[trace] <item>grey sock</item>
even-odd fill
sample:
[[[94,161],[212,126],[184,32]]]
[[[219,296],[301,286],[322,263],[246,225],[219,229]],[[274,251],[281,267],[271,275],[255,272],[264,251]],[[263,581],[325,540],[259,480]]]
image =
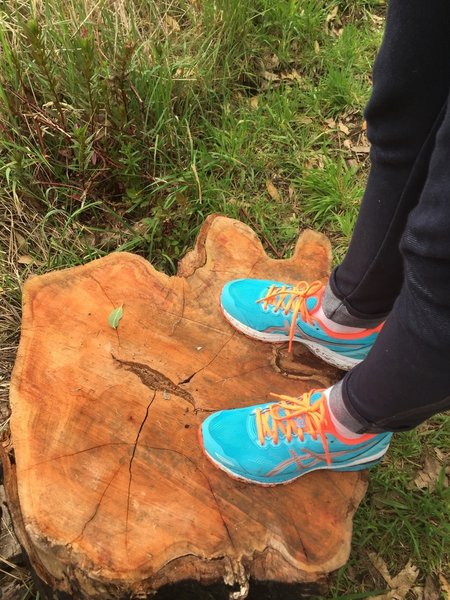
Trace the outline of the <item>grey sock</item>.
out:
[[[364,319],[351,315],[346,307],[341,300],[336,297],[332,291],[329,284],[327,284],[322,300],[322,308],[325,316],[338,324],[346,326],[365,328],[371,328],[376,327],[382,323],[385,319]]]
[[[348,430],[355,433],[363,433],[365,429],[365,425],[359,421],[349,412],[344,403],[342,395],[342,381],[340,381],[331,388],[328,404],[330,412],[331,412],[333,417]]]

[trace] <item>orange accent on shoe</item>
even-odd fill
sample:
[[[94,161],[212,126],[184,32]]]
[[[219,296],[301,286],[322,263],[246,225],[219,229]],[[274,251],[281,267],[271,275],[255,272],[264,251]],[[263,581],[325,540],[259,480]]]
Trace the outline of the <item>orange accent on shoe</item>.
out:
[[[307,308],[306,303],[309,297],[317,295],[323,288],[323,283],[319,281],[315,281],[310,284],[304,281],[300,281],[295,286],[287,287],[284,285],[280,287],[273,285],[269,288],[267,295],[256,302],[263,304],[263,308],[267,309],[270,305],[274,305],[274,311],[278,312],[281,308],[287,316],[291,310],[293,313],[290,326],[288,351],[291,353],[297,317],[299,314],[304,321],[312,324],[313,320],[310,313]]]
[[[355,438],[345,438],[338,433],[330,417],[327,401],[321,390],[312,390],[299,397],[293,397],[271,393],[271,396],[279,398],[281,402],[276,402],[264,409],[257,409],[255,413],[258,438],[259,442],[264,445],[266,438],[271,438],[276,445],[279,439],[279,431],[285,436],[289,443],[293,435],[297,435],[302,442],[305,434],[310,434],[313,439],[320,437],[324,448],[327,464],[331,463],[326,433],[330,433],[344,443],[350,445],[355,445],[373,438],[375,434],[362,434]],[[320,398],[311,405],[311,396],[316,393],[322,393]],[[301,426],[295,421],[301,417],[305,423]],[[285,414],[279,414],[282,409]]]
[[[327,422],[326,398],[323,394],[313,405],[310,401],[312,395],[318,390],[312,390],[297,398],[283,395],[271,394],[273,396],[279,398],[282,402],[276,402],[265,409],[256,409],[256,423],[259,442],[264,445],[266,437],[271,438],[276,445],[279,438],[279,430],[283,433],[289,443],[293,435],[297,435],[302,442],[305,433],[310,434],[314,440],[319,436],[322,441],[325,452],[327,464],[331,463],[326,436],[324,432]],[[304,421],[304,425],[300,427],[296,421],[301,417]],[[285,414],[279,414],[282,409]]]
[[[296,321],[299,313],[304,322],[311,324],[316,320],[325,332],[332,337],[345,340],[362,338],[378,332],[382,329],[384,323],[372,328],[364,329],[359,332],[347,333],[334,331],[327,327],[318,317],[313,317],[321,303],[321,298],[324,292],[325,288],[324,284],[319,281],[315,281],[309,284],[305,281],[301,281],[291,287],[284,286],[278,287],[272,284],[266,296],[258,300],[257,303],[262,303],[265,310],[270,305],[274,305],[274,312],[283,309],[285,316],[291,311],[293,312],[290,326],[288,351],[291,352],[295,331]],[[318,296],[317,307],[310,312],[305,304],[310,296]]]

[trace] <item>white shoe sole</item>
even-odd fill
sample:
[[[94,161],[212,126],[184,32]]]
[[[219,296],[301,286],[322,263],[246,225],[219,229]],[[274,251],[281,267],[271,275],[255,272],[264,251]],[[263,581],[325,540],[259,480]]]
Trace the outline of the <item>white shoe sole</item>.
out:
[[[314,342],[297,337],[294,337],[294,340],[308,347],[311,352],[329,364],[343,370],[350,370],[362,361],[361,359],[356,359],[344,356],[327,348],[319,343]],[[264,332],[260,332],[245,325],[233,317],[221,306],[224,316],[234,328],[249,337],[260,341],[274,343],[287,343],[288,337],[284,334],[273,334]]]
[[[340,472],[357,471],[367,469],[378,463],[385,454],[389,446],[370,457],[351,461],[344,466],[335,464],[325,465],[307,470],[303,473],[297,474],[288,479],[276,482],[265,481],[260,478],[253,479],[241,474],[236,473],[208,453],[204,446],[202,435],[200,433],[200,444],[204,454],[211,462],[215,466],[229,475],[233,479],[249,484],[254,484],[266,487],[271,487],[288,484],[309,473],[320,470],[336,471]]]

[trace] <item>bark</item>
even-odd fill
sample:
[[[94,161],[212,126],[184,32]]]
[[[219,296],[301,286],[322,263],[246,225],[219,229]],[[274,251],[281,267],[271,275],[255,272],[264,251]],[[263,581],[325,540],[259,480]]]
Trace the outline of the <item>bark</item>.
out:
[[[9,504],[17,534],[38,576],[61,597],[98,598],[144,597],[167,585],[192,580],[204,585],[225,582],[244,598],[250,580],[289,583],[312,583],[347,562],[353,514],[366,489],[364,474],[316,472],[285,486],[263,488],[234,481],[209,463],[198,445],[198,426],[210,411],[268,401],[270,392],[297,395],[314,387],[329,386],[340,374],[297,346],[290,357],[285,347],[259,343],[235,332],[220,315],[219,296],[224,282],[239,277],[275,278],[292,282],[327,278],[330,266],[330,247],[325,237],[308,230],[300,236],[292,259],[274,260],[267,256],[255,234],[243,223],[214,215],[206,220],[195,247],[180,263],[178,275],[171,277],[156,271],[146,260],[128,253],[116,253],[84,265],[29,279],[24,288],[22,334],[11,386],[11,442],[3,457]],[[115,330],[107,321],[112,311],[122,305],[124,313]]]

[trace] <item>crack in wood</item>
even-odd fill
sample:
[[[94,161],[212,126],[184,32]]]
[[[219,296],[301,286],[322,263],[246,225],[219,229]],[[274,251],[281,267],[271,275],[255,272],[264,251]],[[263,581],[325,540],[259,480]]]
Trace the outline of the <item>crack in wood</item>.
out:
[[[118,358],[111,353],[112,358],[122,366],[137,376],[145,386],[154,391],[160,391],[173,394],[189,402],[194,409],[196,408],[194,400],[191,394],[172,381],[162,373],[144,364],[132,361],[128,361]]]
[[[103,286],[91,273],[91,276],[92,280],[96,282],[96,283],[100,288],[108,300],[111,304],[113,308],[115,308],[115,304],[114,303],[106,291]],[[118,329],[116,326],[114,329],[119,347],[120,347],[120,339]]]
[[[229,539],[231,545],[236,551],[236,547],[232,538],[231,533],[220,508],[219,502],[217,497],[214,491],[211,483],[208,477],[192,458],[181,452],[172,448],[151,446],[143,443],[143,447],[151,450],[172,452],[184,458],[193,465],[196,470],[201,474],[206,481],[209,489],[212,496],[225,531]]]
[[[91,272],[91,278],[95,281],[102,291],[113,307],[115,306],[114,303],[106,291],[103,286],[96,278]]]
[[[93,446],[80,450],[70,453],[49,458],[38,462],[33,464],[28,467],[20,470],[21,472],[25,472],[33,469],[41,465],[49,463],[53,461],[60,460],[78,455],[89,451],[112,446],[129,445],[132,443],[130,442],[121,441],[119,442],[109,442]]]
[[[170,336],[174,335],[177,328],[183,320],[184,319],[184,315],[186,303],[186,293],[185,289],[186,281],[183,277],[182,282],[182,294],[181,313],[179,317],[172,327],[172,332],[171,330]]]
[[[126,520],[125,529],[125,548],[128,555],[128,531],[129,515],[131,496],[132,474],[132,466],[137,448],[142,431],[146,422],[148,418],[150,408],[156,396],[156,389],[154,389],[153,395],[149,402],[147,406],[145,415],[138,430],[135,440],[134,445],[130,459],[129,464],[129,476],[127,494]]]
[[[195,376],[202,371],[208,368],[218,357],[225,347],[233,338],[236,332],[236,329],[219,349],[213,357],[203,366],[189,376],[183,380],[178,383],[181,385],[189,383],[193,378]]]
[[[263,364],[247,371],[245,371],[239,372],[233,375],[231,375],[225,378],[220,379],[214,382],[216,384],[223,383],[232,379],[233,379],[244,376],[259,370],[267,368],[267,364]]]
[[[123,465],[119,465],[119,466],[113,474],[103,491],[97,504],[92,514],[86,522],[83,527],[79,535],[67,544],[70,546],[75,543],[81,538],[83,537],[86,529],[89,525],[95,518],[97,515],[103,500],[109,488],[119,472]]]

